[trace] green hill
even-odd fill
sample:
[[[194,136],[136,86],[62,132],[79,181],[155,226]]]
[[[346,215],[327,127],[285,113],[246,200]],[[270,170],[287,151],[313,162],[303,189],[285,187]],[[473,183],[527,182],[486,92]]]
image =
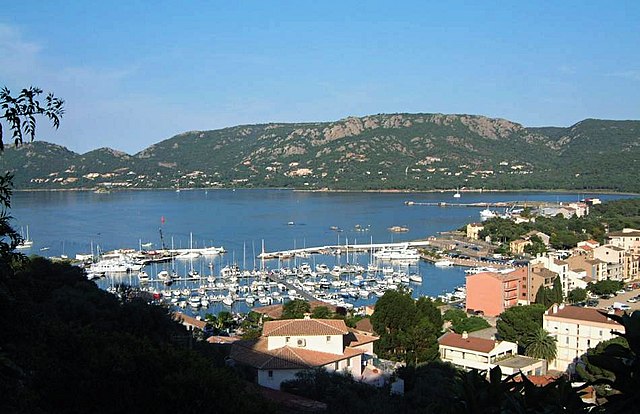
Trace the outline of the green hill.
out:
[[[15,172],[17,188],[92,188],[100,186],[119,188],[206,187],[278,187],[349,190],[427,190],[456,188],[485,189],[597,189],[638,192],[640,185],[633,177],[640,150],[640,121],[585,120],[567,128],[550,127],[530,128],[505,120],[472,115],[414,114],[379,114],[359,118],[351,117],[336,122],[246,125],[218,130],[185,132],[156,144],[132,156],[105,148],[80,155],[50,144],[38,142],[7,150],[3,157],[4,167]]]

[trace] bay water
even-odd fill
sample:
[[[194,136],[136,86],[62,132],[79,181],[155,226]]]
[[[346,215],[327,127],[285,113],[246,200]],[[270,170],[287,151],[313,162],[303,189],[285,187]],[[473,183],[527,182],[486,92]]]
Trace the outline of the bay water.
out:
[[[150,249],[172,246],[176,248],[223,246],[228,252],[212,259],[216,269],[234,263],[245,269],[259,268],[261,264],[256,259],[263,246],[267,252],[297,248],[342,244],[362,244],[409,241],[460,228],[471,222],[480,222],[480,208],[406,205],[406,200],[421,203],[473,203],[529,201],[573,202],[590,196],[606,200],[632,197],[627,195],[532,192],[504,192],[462,193],[462,198],[453,198],[453,192],[415,193],[314,192],[284,190],[199,190],[170,190],[122,191],[100,194],[88,191],[14,192],[11,211],[15,228],[26,233],[27,226],[34,246],[22,253],[49,256],[65,255],[72,258],[77,254],[124,248],[139,249],[143,242]],[[464,284],[464,268],[439,268],[421,261],[412,271],[418,271],[423,277],[422,284],[412,285],[414,296],[423,295],[436,296]],[[326,263],[330,268],[335,264],[357,262],[367,267],[368,255],[362,254],[348,259],[343,256],[315,256],[304,260],[312,264]],[[204,275],[210,271],[203,259],[192,263],[177,263],[177,272],[185,275],[187,266],[193,266]],[[408,231],[400,233],[388,231],[391,226],[408,227]],[[267,268],[275,268],[282,264],[274,260],[266,263]],[[150,275],[157,273],[159,265],[152,265],[147,270]],[[103,279],[101,287],[114,282]],[[356,305],[374,301],[358,300]]]

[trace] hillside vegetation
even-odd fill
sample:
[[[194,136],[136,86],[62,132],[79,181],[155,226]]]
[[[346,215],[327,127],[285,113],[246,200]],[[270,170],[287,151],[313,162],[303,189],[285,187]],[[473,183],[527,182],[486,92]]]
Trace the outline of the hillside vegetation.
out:
[[[2,167],[14,171],[16,188],[22,189],[98,188],[277,187],[347,190],[432,190],[458,188],[497,190],[540,189],[606,190],[640,192],[640,183],[634,178],[640,151],[640,121],[584,120],[568,128],[527,128],[507,120],[468,115],[416,114],[381,114],[357,118],[351,117],[336,122],[246,125],[211,131],[191,131],[169,138],[133,155],[103,148],[81,155],[47,142],[37,142],[6,150]]]

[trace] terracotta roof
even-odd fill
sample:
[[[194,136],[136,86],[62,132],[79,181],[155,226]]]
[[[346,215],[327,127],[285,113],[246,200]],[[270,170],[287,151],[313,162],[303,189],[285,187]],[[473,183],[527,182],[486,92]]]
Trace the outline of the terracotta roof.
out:
[[[349,332],[343,320],[325,319],[292,319],[288,320],[268,321],[264,323],[262,334],[265,336],[292,336],[296,335],[303,336],[343,335]]]
[[[257,340],[247,341],[239,341],[233,344],[231,349],[230,356],[232,359],[242,364],[248,365],[258,369],[266,370],[289,369],[302,369],[321,366],[362,354],[365,350],[349,348],[346,348],[342,354],[334,354],[315,351],[303,348],[296,348],[287,346],[271,350],[268,350],[268,339],[264,337]]]
[[[348,347],[355,347],[363,345],[369,343],[373,342],[379,339],[377,336],[360,334],[351,330],[347,335],[344,336],[344,345]]]
[[[519,275],[517,271],[513,271],[505,274],[501,273],[491,272],[482,272],[475,274],[467,275],[466,277],[467,279],[477,277],[485,277],[489,276],[504,282],[507,281],[520,279],[521,275]]]
[[[439,344],[441,345],[464,349],[487,353],[493,350],[499,341],[475,337],[462,338],[462,334],[457,334],[453,332],[449,332],[439,338]]]
[[[355,328],[359,331],[367,332],[369,333],[373,333],[373,329],[370,318],[367,317],[360,320],[356,323],[356,327]]]
[[[278,319],[282,317],[283,308],[283,304],[277,304],[273,305],[257,307],[251,309],[255,312],[260,313],[273,319]],[[320,301],[310,301],[309,303],[312,311],[316,308],[320,306],[327,307],[331,312],[335,312],[337,307],[328,303]]]
[[[211,336],[206,339],[207,342],[213,344],[231,344],[241,340],[241,337],[235,336],[217,336],[213,335],[215,336]]]
[[[531,269],[531,271],[533,274],[541,276],[546,278],[547,277],[557,277],[558,273],[552,271],[546,268],[542,267],[536,267]]]
[[[193,326],[201,330],[203,330],[206,325],[206,322],[185,314],[181,312],[176,312],[172,315],[174,319],[183,325],[188,326]]]
[[[603,315],[595,308],[588,308],[573,306],[558,307],[557,311],[554,312],[553,306],[546,311],[544,316],[550,316],[560,318],[594,322],[608,324],[618,327],[622,327],[623,326]],[[617,314],[621,315],[622,311],[618,311]]]

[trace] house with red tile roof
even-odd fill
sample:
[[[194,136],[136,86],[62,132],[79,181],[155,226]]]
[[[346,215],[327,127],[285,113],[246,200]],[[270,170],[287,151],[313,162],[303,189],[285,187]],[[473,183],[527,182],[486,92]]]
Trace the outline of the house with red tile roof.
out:
[[[500,366],[504,378],[518,372],[522,372],[526,375],[540,375],[546,373],[546,361],[518,355],[516,343],[470,336],[465,332],[461,334],[449,332],[439,338],[439,350],[442,361],[450,362],[459,367],[467,369],[489,370],[496,366]]]
[[[573,372],[576,364],[580,358],[590,348],[594,348],[598,343],[617,337],[611,332],[613,330],[624,333],[624,327],[601,313],[597,309],[572,306],[556,305],[549,308],[543,316],[543,328],[549,332],[556,339],[557,353],[556,359],[550,363],[549,368],[555,370]]]
[[[230,358],[236,363],[256,370],[258,385],[274,389],[280,389],[281,382],[293,379],[298,372],[312,368],[324,368],[329,371],[342,371],[351,373],[357,379],[361,378],[364,365],[373,358],[373,343],[379,338],[371,335],[363,335],[347,328],[343,320],[319,319],[290,319],[264,322],[262,336],[256,340],[248,340],[238,341],[232,344]]]

